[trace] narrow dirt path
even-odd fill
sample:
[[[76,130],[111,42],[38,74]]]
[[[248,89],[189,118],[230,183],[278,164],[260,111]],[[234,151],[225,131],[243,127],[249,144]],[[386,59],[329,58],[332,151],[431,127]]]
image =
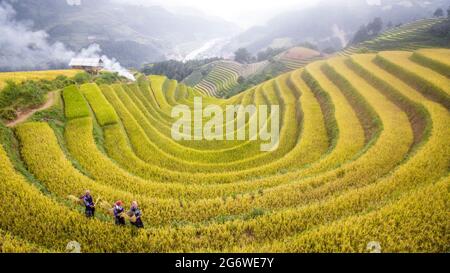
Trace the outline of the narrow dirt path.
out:
[[[11,121],[6,124],[7,127],[13,127],[20,123],[24,122],[25,121],[35,113],[49,108],[54,105],[55,100],[56,92],[49,92],[48,95],[46,103],[39,107],[34,109],[29,109],[22,112],[18,112],[17,114],[17,118],[15,120]]]

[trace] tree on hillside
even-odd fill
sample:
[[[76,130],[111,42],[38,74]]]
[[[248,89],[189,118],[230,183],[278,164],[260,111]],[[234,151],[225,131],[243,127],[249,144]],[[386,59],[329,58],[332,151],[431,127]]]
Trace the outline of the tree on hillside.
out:
[[[265,50],[261,51],[257,53],[257,61],[259,62],[267,60],[269,60],[279,54],[285,50],[287,49],[285,48],[280,48],[274,49],[271,47],[269,47]]]
[[[447,16],[448,19],[447,20],[443,20],[443,22],[438,23],[432,26],[429,31],[431,33],[437,37],[447,39],[446,45],[447,44],[450,42],[450,6],[447,10],[448,15]]]
[[[269,46],[266,50],[258,52],[257,55],[257,60],[258,62],[266,60],[271,57],[273,56],[274,49],[270,47]]]
[[[176,79],[174,80],[182,81],[192,73],[197,70],[204,65],[218,60],[221,58],[207,58],[209,59],[195,60],[191,60],[184,62],[173,60],[169,60],[157,63],[145,65],[141,72],[147,75],[153,74],[158,75],[164,75],[171,79]],[[204,76],[202,72],[203,77],[209,73],[206,71]]]
[[[367,29],[365,25],[362,25],[359,29],[355,34],[351,42],[351,44],[357,44],[366,41],[370,36],[368,33]]]
[[[381,18],[377,17],[372,21],[366,25],[362,25],[359,29],[355,34],[350,44],[357,44],[368,40],[380,34],[380,33],[383,29],[383,22]]]
[[[442,8],[438,8],[438,10],[437,8],[433,15],[435,17],[440,17],[444,16],[444,12]]]
[[[249,51],[245,48],[240,48],[234,53],[235,57],[235,61],[236,61],[240,63],[246,64],[251,62],[252,58],[252,57]]]
[[[370,35],[374,36],[379,34],[383,28],[383,23],[381,18],[380,17],[376,17],[374,20],[367,25],[367,30]]]

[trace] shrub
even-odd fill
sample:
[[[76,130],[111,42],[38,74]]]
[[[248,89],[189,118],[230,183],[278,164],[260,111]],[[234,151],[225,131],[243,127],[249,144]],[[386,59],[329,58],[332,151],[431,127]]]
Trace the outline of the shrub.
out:
[[[91,81],[92,77],[91,75],[85,72],[81,72],[77,74],[73,77],[74,82],[78,84],[82,84],[87,83]]]
[[[0,109],[0,119],[6,120],[9,121],[16,119],[17,117],[16,111],[12,108],[2,108],[4,109]]]
[[[120,76],[116,73],[109,72],[103,71],[105,72],[101,72],[100,75],[95,78],[95,83],[99,84],[112,84],[121,80]]]
[[[31,81],[27,81],[20,84],[11,81],[7,81],[7,85],[0,94],[0,108],[10,107],[16,110],[22,108],[30,107],[34,107],[41,104],[45,102],[45,95],[47,92],[37,82]]]

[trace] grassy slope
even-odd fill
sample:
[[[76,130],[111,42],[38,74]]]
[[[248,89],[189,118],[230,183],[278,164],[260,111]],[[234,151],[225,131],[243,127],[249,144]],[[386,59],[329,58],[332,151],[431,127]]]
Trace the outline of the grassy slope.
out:
[[[63,75],[69,77],[73,77],[78,73],[82,71],[78,70],[48,70],[46,71],[32,71],[10,72],[0,72],[0,91],[4,87],[7,80],[11,80],[17,82],[21,82],[27,80],[37,80],[44,79],[51,80],[55,78],[60,75]]]

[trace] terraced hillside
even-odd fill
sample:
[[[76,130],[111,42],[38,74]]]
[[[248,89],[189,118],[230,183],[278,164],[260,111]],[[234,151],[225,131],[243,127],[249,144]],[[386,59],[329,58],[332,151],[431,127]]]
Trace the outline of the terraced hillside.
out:
[[[206,77],[202,79],[199,83],[195,85],[194,89],[195,88],[206,95],[213,96],[217,96],[221,91],[232,87],[237,84],[237,80],[239,76],[240,64],[236,62],[230,61],[220,61],[208,74]]]
[[[223,96],[226,92],[234,87],[238,84],[238,78],[241,76],[245,78],[257,73],[263,69],[267,65],[267,61],[244,65],[234,61],[225,60],[223,61],[217,61],[211,64],[206,65],[203,69],[206,74],[204,77],[201,71],[196,71],[186,79],[183,82],[192,86],[198,91],[208,96],[219,97]]]
[[[63,75],[69,77],[73,77],[78,73],[82,71],[78,70],[48,70],[46,71],[40,71],[18,72],[0,72],[0,92],[5,85],[5,80],[12,80],[18,83],[27,80],[39,80],[43,79],[47,80],[51,80],[55,78],[59,75]]]
[[[206,95],[216,97],[223,97],[235,87],[238,85],[238,78],[242,77],[246,79],[259,74],[263,74],[267,71],[276,72],[277,75],[296,69],[300,68],[313,61],[324,58],[319,52],[311,49],[300,47],[293,47],[275,56],[272,61],[265,61],[249,64],[241,64],[237,62],[227,60],[219,61],[206,65],[204,70],[206,76],[202,75],[201,71],[196,71],[183,82],[192,86],[200,92]]]
[[[415,53],[400,51],[338,57],[312,63],[303,68],[282,75],[226,100],[205,96],[202,104],[280,105],[280,148],[270,152],[260,152],[261,141],[174,141],[171,136],[171,108],[178,104],[192,105],[197,91],[160,76],[140,77],[136,83],[128,84],[71,86],[62,91],[65,118],[57,123],[44,119],[18,125],[13,132],[1,126],[0,167],[0,242],[8,242],[2,251],[64,251],[68,242],[79,241],[82,251],[105,252],[366,252],[369,242],[379,242],[383,252],[448,252],[450,243],[449,201],[450,133],[450,79],[448,75],[449,50],[422,50]],[[144,229],[134,231],[131,226],[117,228],[108,212],[114,201],[121,199],[127,205],[137,199],[143,212]],[[84,193],[89,188],[98,202],[95,219],[86,220],[82,207],[70,201]],[[273,122],[269,117],[264,124],[269,128]]]
[[[289,49],[282,53],[278,55],[275,59],[285,66],[285,71],[288,71],[300,68],[316,60],[323,58],[320,52],[308,48],[300,47],[296,47]]]
[[[371,40],[349,47],[342,51],[339,55],[346,56],[357,53],[366,52],[374,52],[386,50],[404,50],[411,51],[422,48],[450,46],[448,44],[448,40],[440,39],[433,35],[430,31],[433,26],[443,22],[448,19],[442,18],[431,18],[414,21],[388,30]]]

